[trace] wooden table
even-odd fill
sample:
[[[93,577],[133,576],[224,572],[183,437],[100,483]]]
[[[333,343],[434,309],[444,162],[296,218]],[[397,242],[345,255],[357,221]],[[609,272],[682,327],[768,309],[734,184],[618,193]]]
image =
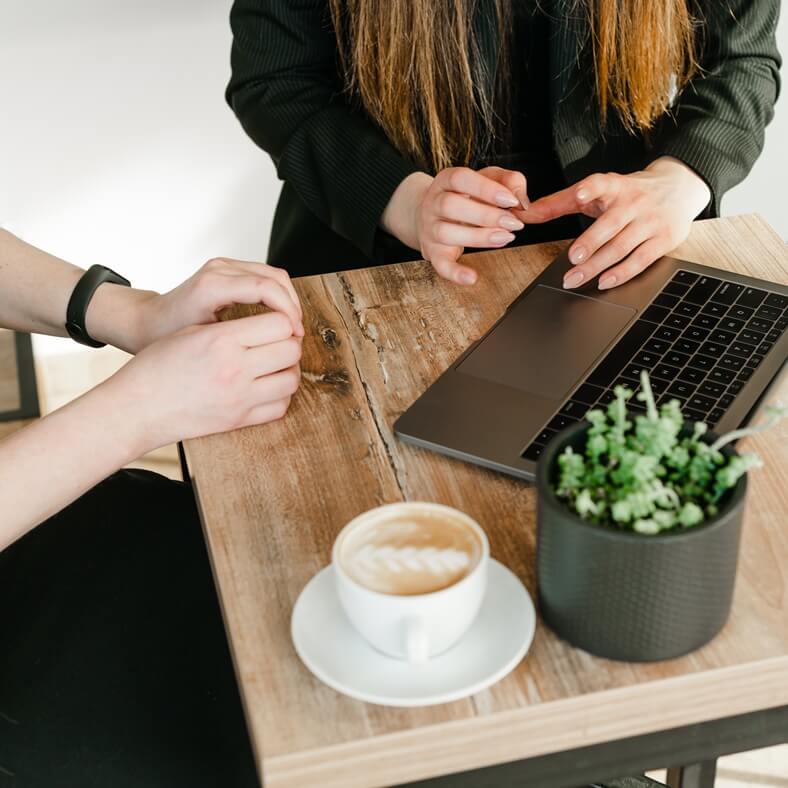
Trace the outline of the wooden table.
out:
[[[572,785],[643,768],[670,765],[670,757],[695,757],[689,745],[704,731],[706,745],[734,738],[741,750],[788,737],[788,613],[788,423],[746,443],[764,458],[767,467],[753,473],[733,613],[722,633],[710,645],[684,658],[657,664],[625,664],[595,658],[562,642],[540,622],[530,652],[515,671],[494,687],[461,702],[414,710],[386,708],[351,700],[320,684],[298,660],[289,635],[291,609],[302,587],[329,561],[332,542],[343,525],[362,510],[401,499],[437,501],[461,508],[479,521],[490,536],[492,554],[516,572],[535,598],[535,493],[530,484],[408,446],[393,438],[392,423],[470,343],[484,333],[513,299],[566,244],[553,243],[468,256],[481,275],[477,286],[465,289],[438,279],[426,263],[410,263],[295,280],[305,312],[303,383],[286,418],[278,423],[187,442],[186,452],[202,515],[259,770],[268,788],[388,786],[517,761],[521,778],[552,762],[552,778],[520,785]],[[788,254],[782,240],[757,216],[699,222],[675,256],[788,283]],[[434,785],[513,785],[514,766],[473,773],[470,782],[435,781]],[[557,777],[556,756],[567,751],[565,778]],[[672,746],[654,732],[674,730]],[[764,735],[752,741],[743,735],[759,726]],[[767,717],[736,716],[772,708]]]

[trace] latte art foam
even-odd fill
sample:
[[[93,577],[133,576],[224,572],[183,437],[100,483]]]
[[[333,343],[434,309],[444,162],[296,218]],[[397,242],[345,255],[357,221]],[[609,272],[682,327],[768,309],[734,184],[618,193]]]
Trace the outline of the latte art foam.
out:
[[[424,512],[393,515],[390,519],[366,524],[351,532],[345,537],[340,553],[342,568],[354,581],[367,588],[384,594],[413,595],[434,592],[455,584],[472,571],[479,561],[482,553],[480,540],[472,528],[445,515]]]

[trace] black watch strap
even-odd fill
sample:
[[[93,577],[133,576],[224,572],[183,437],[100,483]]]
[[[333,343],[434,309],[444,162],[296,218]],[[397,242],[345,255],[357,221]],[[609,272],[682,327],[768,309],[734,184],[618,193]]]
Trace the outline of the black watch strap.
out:
[[[97,288],[104,283],[108,283],[129,286],[131,282],[110,269],[100,265],[92,265],[83,275],[78,282],[72,294],[67,307],[65,327],[70,337],[77,342],[92,347],[103,347],[105,343],[98,342],[91,338],[87,331],[85,324],[86,313],[90,302]]]

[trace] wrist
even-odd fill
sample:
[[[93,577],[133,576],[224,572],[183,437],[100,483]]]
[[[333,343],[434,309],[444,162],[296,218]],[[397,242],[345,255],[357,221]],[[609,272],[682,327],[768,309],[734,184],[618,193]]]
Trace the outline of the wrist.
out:
[[[147,316],[152,300],[158,294],[152,291],[146,291],[109,283],[105,283],[98,287],[88,307],[85,318],[85,325],[90,336],[94,339],[114,346],[134,355],[147,344],[146,332],[150,322]]]
[[[419,210],[425,195],[434,178],[423,171],[411,174],[402,181],[392,195],[381,217],[381,227],[386,231],[397,238],[404,244],[416,250],[420,248],[418,221]]]
[[[694,211],[693,218],[701,213],[709,203],[712,197],[711,191],[705,180],[694,170],[682,161],[670,156],[663,156],[654,160],[646,169],[652,172],[664,174],[674,180],[680,193],[687,201]]]

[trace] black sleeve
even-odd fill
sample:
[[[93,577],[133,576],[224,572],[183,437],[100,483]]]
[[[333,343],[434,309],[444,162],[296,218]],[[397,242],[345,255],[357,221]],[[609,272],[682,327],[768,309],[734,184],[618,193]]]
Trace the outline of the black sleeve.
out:
[[[683,161],[700,175],[711,189],[712,199],[703,215],[718,216],[720,200],[724,192],[744,179],[763,149],[765,127],[771,120],[780,85],[779,74],[781,60],[775,37],[780,0],[707,0],[699,10],[704,20],[700,58],[702,72],[689,83],[678,98],[671,117],[665,118],[657,134],[654,154],[669,155]]]
[[[359,111],[353,109],[343,95],[337,64],[337,45],[326,0],[235,0],[231,13],[233,35],[232,74],[225,97],[251,139],[272,156],[279,178],[290,183],[311,211],[338,234],[352,242],[372,259],[375,237],[380,217],[396,187],[405,177],[419,169],[394,149],[380,129]]]

